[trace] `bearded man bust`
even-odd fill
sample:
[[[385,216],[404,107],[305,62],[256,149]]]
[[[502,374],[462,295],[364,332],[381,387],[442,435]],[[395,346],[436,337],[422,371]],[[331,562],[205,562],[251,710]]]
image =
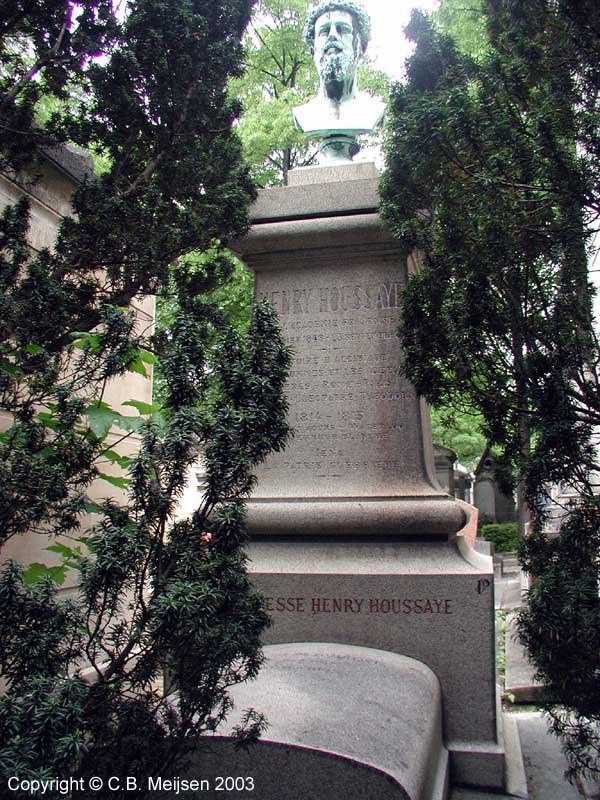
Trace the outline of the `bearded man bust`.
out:
[[[343,137],[355,141],[356,135],[372,132],[384,118],[385,106],[382,101],[358,90],[356,75],[357,65],[365,52],[370,38],[370,18],[361,6],[352,0],[334,2],[322,2],[310,15],[304,28],[304,37],[313,55],[320,80],[320,90],[317,97],[293,110],[296,126],[308,135],[332,139]]]

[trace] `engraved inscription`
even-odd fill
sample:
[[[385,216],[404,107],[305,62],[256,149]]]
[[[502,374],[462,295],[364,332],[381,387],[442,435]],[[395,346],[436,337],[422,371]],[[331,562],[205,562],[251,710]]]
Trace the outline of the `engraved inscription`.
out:
[[[400,374],[400,343],[397,335],[403,283],[401,265],[388,263],[375,267],[320,270],[312,263],[292,272],[273,270],[257,275],[257,298],[269,300],[278,312],[285,339],[292,348],[294,357],[286,388],[289,405],[289,420],[295,434],[284,452],[270,457],[259,470],[259,490],[267,496],[372,495],[393,494],[400,480],[406,485],[419,483],[420,467],[413,462],[420,451],[417,425],[406,422],[417,415],[417,400],[414,390]]]
[[[358,615],[363,614],[370,615],[374,614],[393,615],[453,615],[452,605],[453,601],[447,598],[374,598],[340,597],[277,597],[269,596],[264,598],[264,604],[266,611],[273,613],[318,615],[316,614],[343,614]]]
[[[399,308],[401,284],[397,281],[374,284],[349,284],[287,290],[258,291],[258,299],[270,301],[280,315],[297,314],[306,314],[316,311],[322,313],[342,311],[377,310]]]

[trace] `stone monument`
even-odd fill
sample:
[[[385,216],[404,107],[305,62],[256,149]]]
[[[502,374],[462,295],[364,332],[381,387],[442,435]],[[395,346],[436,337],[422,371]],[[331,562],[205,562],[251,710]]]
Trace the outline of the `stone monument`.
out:
[[[356,138],[359,134],[372,132],[382,121],[385,109],[382,101],[359,91],[356,76],[357,65],[365,52],[370,38],[370,18],[358,3],[349,0],[345,2],[322,2],[309,15],[304,32],[305,39],[314,58],[320,81],[320,89],[317,97],[293,110],[296,126],[305,133],[323,139],[320,150],[320,160],[324,163],[348,163],[360,148]]]
[[[495,682],[493,560],[472,550],[459,532],[464,523],[463,509],[436,482],[427,408],[400,371],[401,351],[397,335],[402,290],[419,259],[385,229],[378,213],[378,174],[374,164],[352,163],[291,171],[288,186],[261,191],[253,210],[253,228],[237,249],[256,275],[256,298],[269,300],[278,311],[283,332],[295,355],[287,388],[294,437],[284,452],[271,456],[257,472],[258,484],[248,504],[250,573],[274,620],[265,640],[267,661],[256,683],[236,690],[237,708],[253,705],[267,714],[271,728],[245,761],[245,771],[256,776],[261,800],[327,800],[337,796],[445,800],[449,782],[496,789],[505,788],[505,756]],[[327,54],[327,41],[341,40],[345,50],[355,36],[355,3],[322,3],[308,21],[325,43],[314,48]],[[333,127],[334,134],[368,128],[371,118],[353,128]],[[354,91],[353,81],[343,81],[342,98]],[[304,122],[309,103],[295,115]]]

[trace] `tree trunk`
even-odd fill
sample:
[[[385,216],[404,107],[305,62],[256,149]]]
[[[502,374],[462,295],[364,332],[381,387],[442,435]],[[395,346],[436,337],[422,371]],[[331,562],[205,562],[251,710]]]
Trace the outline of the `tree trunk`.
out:
[[[290,170],[291,166],[291,151],[288,147],[283,152],[283,185],[286,186],[288,185],[288,174]]]

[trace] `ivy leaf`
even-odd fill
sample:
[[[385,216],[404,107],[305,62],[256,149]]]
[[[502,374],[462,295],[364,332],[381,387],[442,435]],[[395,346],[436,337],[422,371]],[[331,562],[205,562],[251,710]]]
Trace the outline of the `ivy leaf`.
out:
[[[85,350],[89,350],[95,354],[101,352],[102,348],[101,338],[100,335],[87,332],[74,332],[70,335],[73,339],[71,346],[78,349]]]
[[[121,455],[113,450],[109,450],[102,453],[103,457],[110,461],[119,465],[122,469],[126,469],[130,466],[131,462],[131,457]]]
[[[3,360],[0,364],[0,370],[6,373],[12,377],[17,377],[23,375],[23,370],[6,360]]]
[[[36,419],[44,424],[44,426],[55,432],[59,429],[59,423],[55,418],[53,414],[46,412],[37,412]]]
[[[130,363],[127,367],[127,371],[143,375],[144,377],[148,377],[146,369],[144,365],[143,360],[139,354],[138,355],[135,360]]]
[[[47,551],[57,553],[62,555],[66,558],[70,558],[73,556],[74,552],[73,548],[63,544],[59,543],[54,543],[46,548]]]
[[[148,377],[144,364],[155,365],[158,363],[157,357],[152,353],[144,349],[140,348],[137,352],[136,358],[127,366],[128,371],[143,375],[144,377]]]
[[[83,508],[86,512],[91,514],[98,513],[102,513],[102,507],[96,503],[90,500],[86,500],[83,504]],[[81,536],[80,539],[81,541]]]
[[[158,361],[157,357],[149,351],[140,348],[139,355],[140,359],[145,363],[152,365],[157,365]]]
[[[74,547],[70,547],[61,543],[56,543],[46,548],[47,551],[61,554],[63,559],[62,567],[69,568],[77,568],[83,560],[82,550],[80,546]]]
[[[129,432],[135,432],[139,430],[145,424],[145,420],[141,417],[138,416],[134,417],[119,415],[118,421],[116,423],[119,428],[124,431]]]
[[[44,354],[47,352],[45,348],[39,345],[33,343],[29,343],[23,348],[26,353],[34,355]]]
[[[160,412],[152,413],[151,420],[152,424],[158,428],[160,432],[165,432],[167,428],[167,421],[164,415]]]
[[[87,549],[92,553],[95,553],[95,548],[92,542],[91,537],[87,536],[79,536],[78,541],[84,544]],[[98,507],[101,512],[102,509]]]

